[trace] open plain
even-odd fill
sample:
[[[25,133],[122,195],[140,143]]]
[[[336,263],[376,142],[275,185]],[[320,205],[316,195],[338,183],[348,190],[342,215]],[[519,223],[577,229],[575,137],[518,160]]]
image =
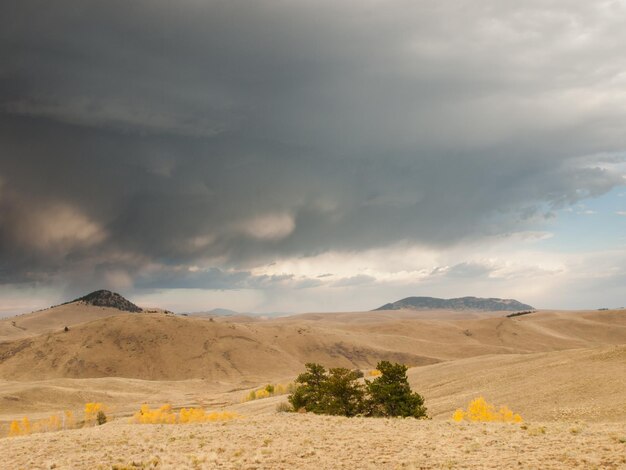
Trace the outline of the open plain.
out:
[[[506,312],[450,311],[390,311],[300,315],[266,320],[250,317],[183,317],[162,312],[128,313],[78,302],[0,321],[0,436],[8,435],[10,422],[27,416],[32,422],[69,409],[79,416],[86,402],[99,402],[106,406],[108,421],[105,425],[1,438],[0,459],[10,468],[519,468],[626,468],[626,310],[561,312],[543,311],[507,318]],[[277,411],[277,405],[286,401],[286,394],[245,402],[246,394],[269,383],[290,383],[309,360],[330,367],[374,369],[378,360],[400,361],[412,367],[407,371],[412,388],[424,396],[430,420],[329,417]],[[185,407],[232,411],[240,417],[222,422],[179,424],[136,424],[130,419],[144,402],[153,407],[168,403],[176,410]],[[521,424],[452,422],[452,413],[480,395],[495,405],[506,405],[525,419]]]

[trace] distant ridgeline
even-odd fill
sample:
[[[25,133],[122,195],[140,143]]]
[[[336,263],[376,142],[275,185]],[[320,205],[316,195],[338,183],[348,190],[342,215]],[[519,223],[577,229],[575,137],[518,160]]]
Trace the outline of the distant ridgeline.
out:
[[[391,303],[386,304],[373,311],[409,309],[420,310],[472,310],[495,311],[524,311],[535,310],[532,306],[525,304],[513,299],[486,298],[468,297],[445,299],[429,297],[407,297],[407,298]]]
[[[117,293],[106,290],[98,290],[67,303],[71,303],[81,301],[94,306],[114,308],[119,310],[137,313],[142,312],[141,308],[126,299]]]

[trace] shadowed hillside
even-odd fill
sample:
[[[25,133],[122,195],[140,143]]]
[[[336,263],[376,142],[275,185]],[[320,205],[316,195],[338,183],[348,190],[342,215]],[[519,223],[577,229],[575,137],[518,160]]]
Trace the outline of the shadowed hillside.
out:
[[[543,312],[512,318],[488,316],[458,320],[426,320],[401,312],[380,316],[376,313],[335,314],[297,317],[249,323],[241,323],[157,314],[122,314],[75,326],[67,332],[59,331],[36,337],[0,344],[0,378],[23,380],[62,377],[98,377],[111,376],[158,380],[176,380],[192,378],[233,381],[250,380],[269,380],[274,377],[297,374],[305,362],[317,362],[330,366],[371,368],[382,358],[415,366],[456,359],[493,354],[510,354],[540,352],[626,343],[626,313],[619,311],[569,313]]]
[[[383,358],[418,365],[436,362],[436,359],[421,356],[400,350],[390,350],[370,345],[366,339],[355,338],[349,342],[344,334],[322,334],[307,332],[296,326],[282,327],[273,325],[261,328],[254,324],[238,324],[214,322],[202,319],[168,316],[161,314],[116,315],[75,327],[66,332],[58,332],[27,339],[0,344],[0,377],[21,380],[60,377],[97,377],[112,376],[159,380],[178,380],[188,378],[205,378],[213,380],[257,379],[278,374],[296,374],[304,362],[311,360],[348,367],[372,365]]]

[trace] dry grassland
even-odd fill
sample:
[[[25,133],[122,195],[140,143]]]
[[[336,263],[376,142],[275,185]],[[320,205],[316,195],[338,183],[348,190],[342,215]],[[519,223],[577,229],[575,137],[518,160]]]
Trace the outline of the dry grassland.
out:
[[[9,468],[20,469],[112,469],[116,468],[203,469],[368,469],[509,468],[542,469],[589,468],[615,469],[626,468],[626,430],[623,424],[533,422],[522,425],[487,423],[458,423],[407,419],[344,418],[294,414],[275,414],[247,418],[221,423],[178,425],[133,425],[122,419],[99,427],[1,440],[0,460]]]
[[[10,422],[27,416],[33,422],[70,409],[78,417],[85,402],[105,403],[109,421],[106,425],[0,439],[0,468],[15,469],[173,469],[198,468],[285,469],[420,468],[626,469],[626,311],[542,312],[506,319],[501,312],[372,312],[317,315],[311,314],[271,320],[186,318],[153,313],[127,314],[72,304],[0,322],[0,436],[7,436]],[[276,413],[276,405],[287,400],[285,395],[241,401],[268,384],[290,383],[308,361],[369,371],[382,358],[415,366],[408,371],[410,386],[424,396],[431,420],[324,417],[307,414]],[[232,412],[244,418],[227,421],[186,424],[133,424],[130,419],[144,402],[153,408],[170,403],[175,411],[183,407]],[[481,394],[493,405],[506,405],[525,419],[521,424],[451,422],[453,412]],[[64,323],[70,323],[70,332],[61,331]]]

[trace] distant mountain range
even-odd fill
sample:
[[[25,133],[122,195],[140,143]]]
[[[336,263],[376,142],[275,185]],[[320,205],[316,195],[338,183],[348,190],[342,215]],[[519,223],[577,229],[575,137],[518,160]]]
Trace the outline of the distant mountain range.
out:
[[[215,308],[211,310],[208,313],[215,315],[225,316],[229,316],[240,315],[240,312],[224,308]]]
[[[240,312],[224,308],[215,308],[208,311],[204,311],[192,312],[184,313],[183,315],[192,317],[215,316],[240,316],[263,317],[282,317],[294,314],[293,313],[287,312],[265,312],[261,313],[253,312]]]
[[[408,297],[392,303],[387,303],[373,311],[409,309],[418,310],[470,310],[493,311],[504,311],[515,312],[533,310],[535,309],[531,306],[512,299],[466,297],[447,299],[429,297]],[[67,303],[78,302],[83,302],[94,306],[114,308],[122,311],[135,312],[142,312],[142,309],[117,293],[106,290],[98,290]],[[216,308],[210,311],[189,313],[188,316],[226,316],[247,315],[258,316],[262,314],[244,313],[222,308]],[[273,317],[284,316],[286,313],[265,313],[261,316]]]
[[[494,311],[511,311],[534,310],[532,306],[525,304],[513,299],[488,298],[466,297],[447,299],[428,297],[407,297],[407,298],[391,303],[386,304],[373,311],[410,309],[419,310],[433,310],[437,309],[446,310],[471,310]]]
[[[241,313],[233,310],[222,308],[215,308],[208,311],[202,311],[185,313],[184,315],[189,316],[195,317],[214,316],[231,316],[242,315]]]

